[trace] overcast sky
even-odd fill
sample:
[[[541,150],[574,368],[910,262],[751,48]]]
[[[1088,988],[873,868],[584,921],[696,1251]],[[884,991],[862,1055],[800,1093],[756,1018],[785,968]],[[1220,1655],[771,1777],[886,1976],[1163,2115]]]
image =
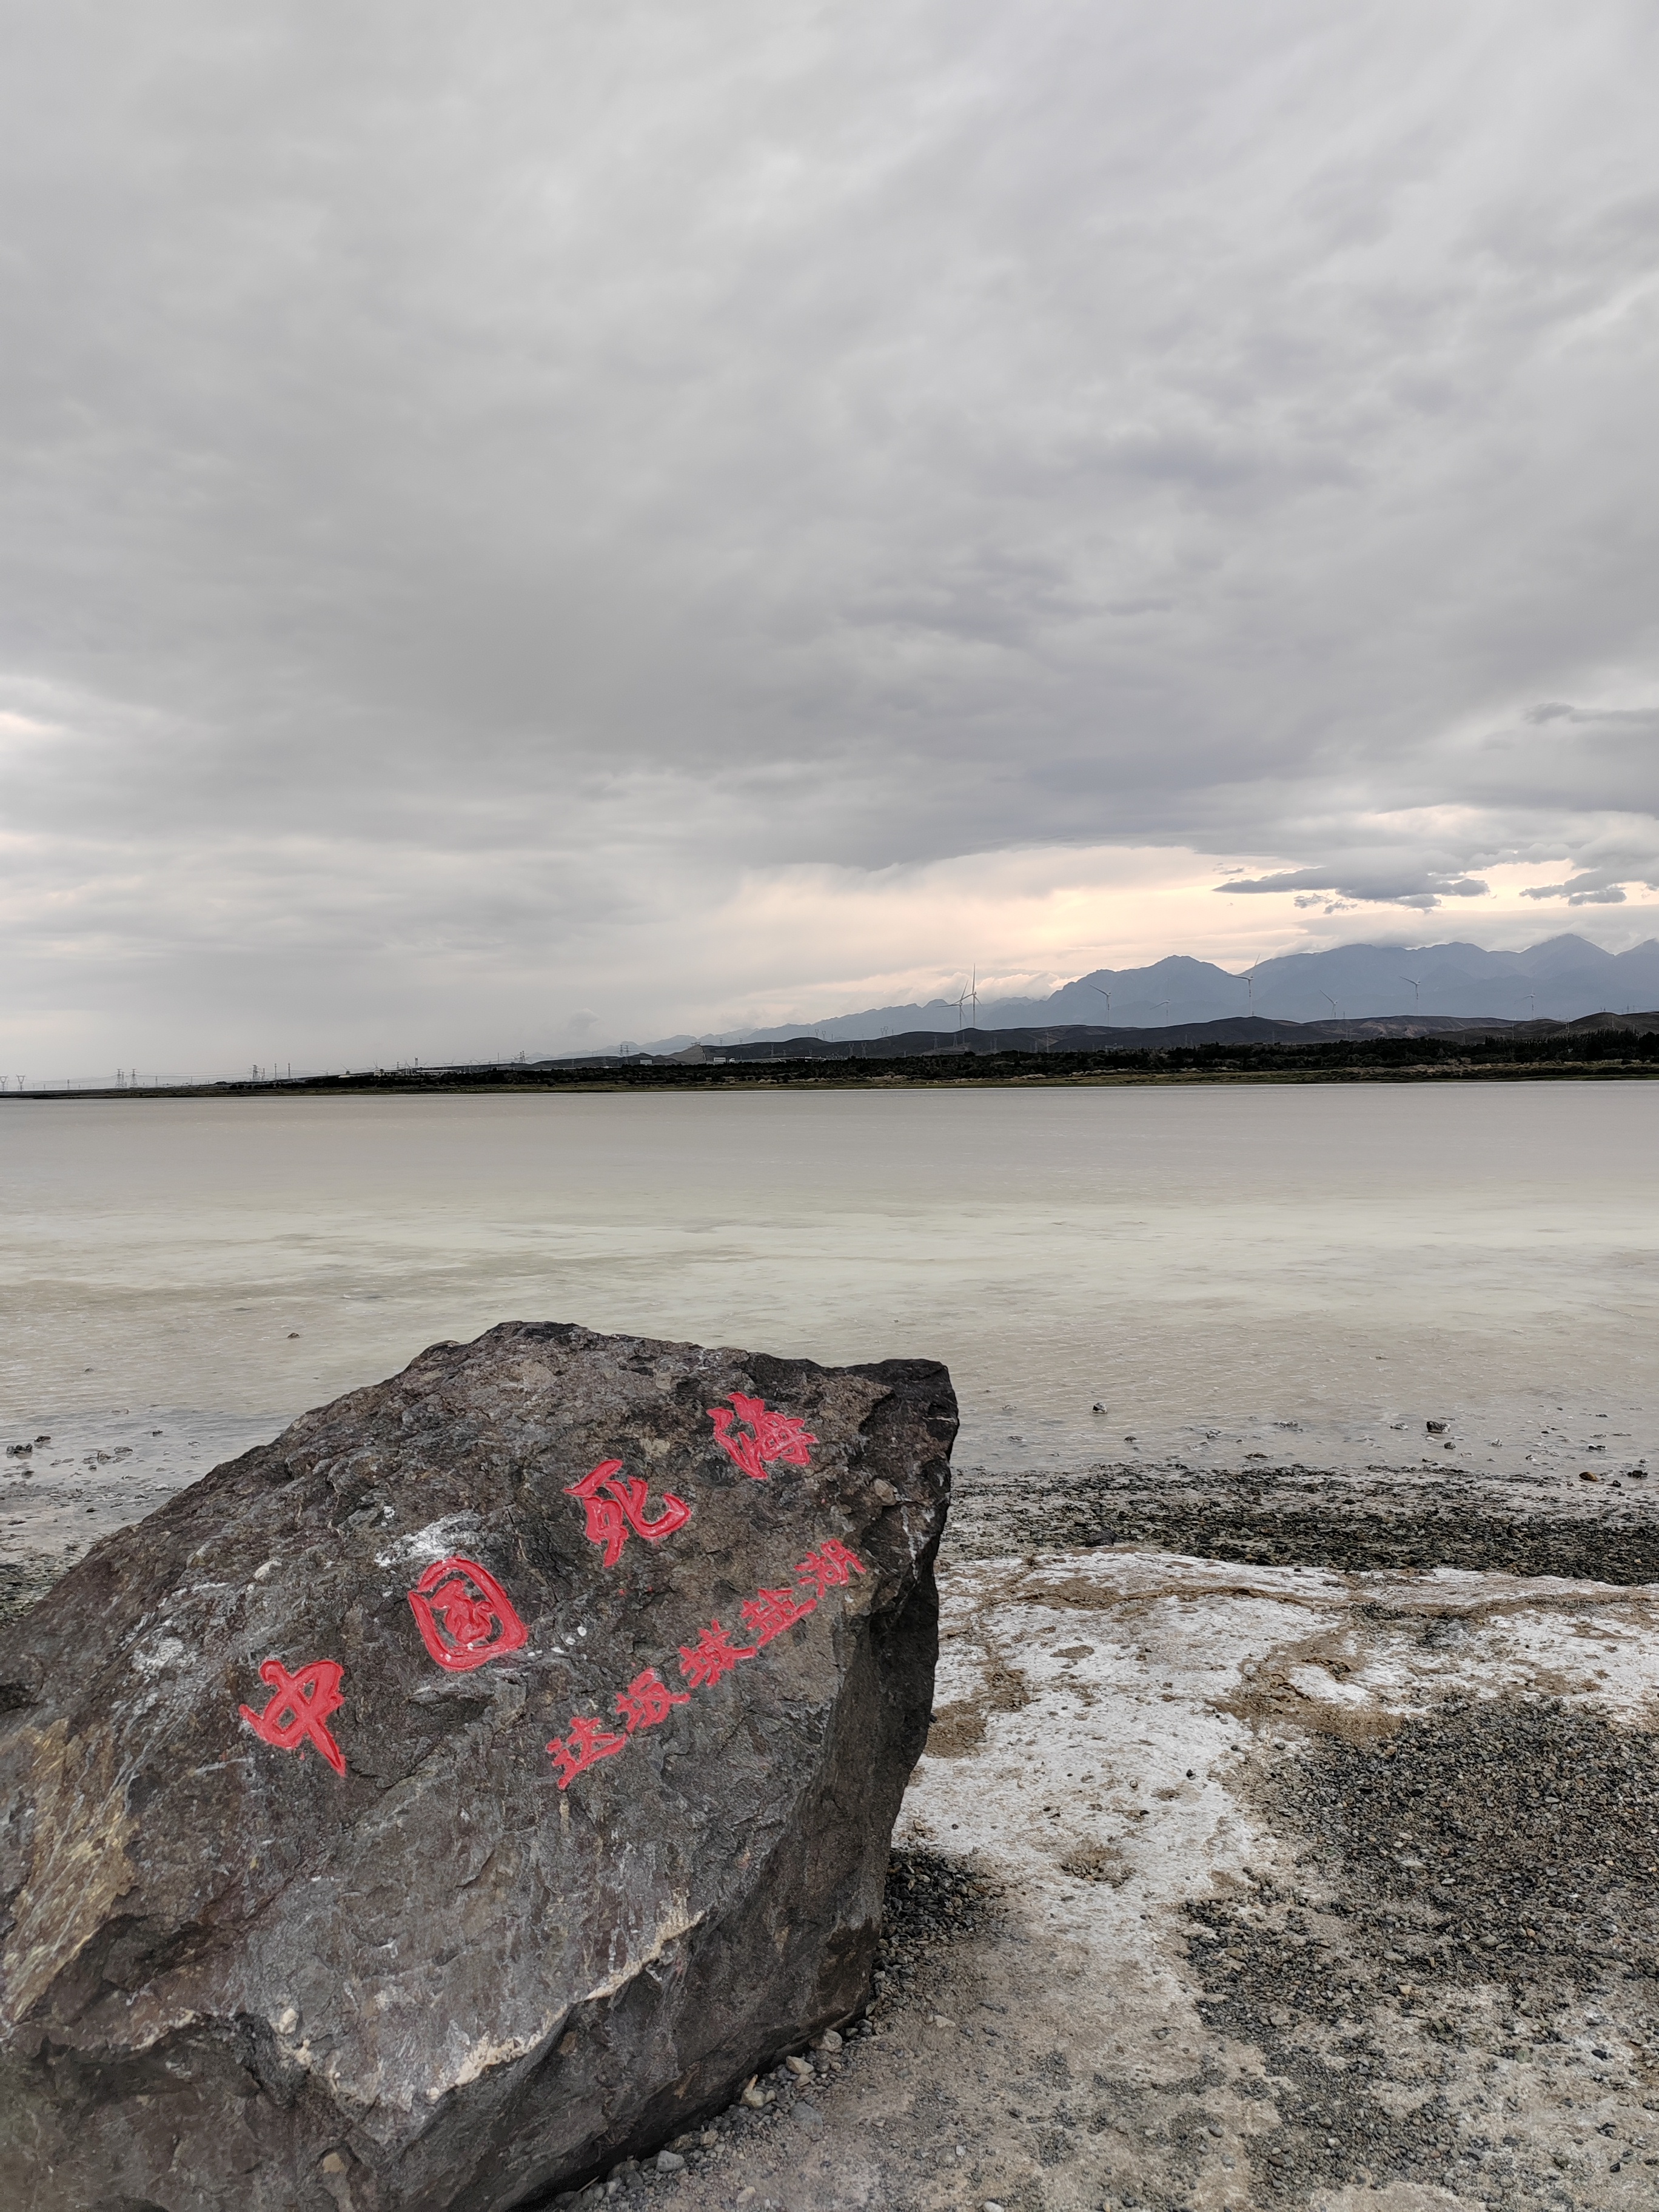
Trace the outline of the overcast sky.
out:
[[[1368,937],[1522,945],[1571,927],[1615,949],[1659,933],[1659,13],[1617,1],[1122,5],[1109,0],[438,5],[0,0],[0,762],[7,969],[0,1049],[15,1074],[425,1058],[775,1021],[930,994],[969,966],[1011,989],[1180,950],[1223,960]]]

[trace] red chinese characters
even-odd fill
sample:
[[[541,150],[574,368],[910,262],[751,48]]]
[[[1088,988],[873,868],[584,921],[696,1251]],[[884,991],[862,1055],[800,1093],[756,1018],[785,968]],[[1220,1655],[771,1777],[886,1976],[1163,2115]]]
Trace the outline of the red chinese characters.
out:
[[[671,1691],[655,1670],[647,1668],[636,1676],[625,1691],[617,1692],[615,1702],[617,1711],[624,1717],[628,1734],[631,1735],[640,1729],[659,1725],[667,1719],[672,1706],[690,1703],[690,1692]]]
[[[732,1645],[729,1633],[717,1620],[702,1631],[696,1645],[680,1648],[680,1673],[696,1688],[719,1680],[725,1674],[733,1670],[740,1661],[754,1656],[759,1645],[739,1648]]]
[[[757,1649],[769,1642],[798,1620],[816,1609],[817,1600],[785,1589],[762,1589],[753,1599],[745,1601],[739,1609],[750,1632],[756,1635]]]
[[[567,1493],[581,1499],[586,1510],[586,1534],[589,1541],[604,1547],[604,1565],[615,1566],[621,1556],[630,1530],[649,1543],[658,1543],[689,1522],[692,1509],[681,1497],[664,1492],[662,1511],[654,1521],[646,1517],[648,1486],[645,1480],[623,1475],[621,1460],[603,1461],[578,1484],[567,1486]]]
[[[707,1408],[715,1430],[715,1441],[737,1467],[752,1480],[765,1480],[769,1466],[779,1462],[804,1468],[810,1463],[810,1446],[819,1440],[805,1430],[803,1419],[767,1409],[763,1400],[732,1392],[729,1405]],[[748,1425],[750,1434],[734,1425],[738,1419]]]
[[[798,1581],[813,1587],[817,1596],[822,1596],[828,1589],[846,1586],[852,1574],[865,1575],[866,1570],[852,1551],[835,1539],[826,1540],[793,1570]]]
[[[607,1732],[597,1717],[574,1717],[567,1738],[556,1738],[546,1747],[558,1770],[559,1788],[563,1789],[578,1775],[601,1760],[626,1749],[629,1735]]]
[[[467,1671],[525,1645],[528,1632],[496,1580],[477,1562],[449,1557],[429,1566],[407,1596],[428,1653],[440,1666],[449,1671]]]
[[[575,1777],[594,1765],[625,1748],[629,1737],[641,1729],[661,1725],[675,1705],[690,1703],[689,1692],[672,1691],[654,1669],[645,1669],[615,1699],[616,1709],[625,1721],[625,1734],[607,1730],[597,1717],[574,1717],[568,1737],[556,1739],[545,1747],[555,1762],[560,1790],[564,1790]]]
[[[615,1709],[625,1723],[626,1735],[608,1731],[596,1717],[573,1718],[569,1735],[546,1747],[556,1765],[560,1789],[600,1759],[614,1755],[637,1730],[663,1724],[674,1706],[691,1702],[691,1692],[718,1683],[792,1626],[814,1612],[827,1590],[846,1586],[853,1575],[864,1576],[867,1570],[854,1552],[836,1540],[825,1540],[795,1568],[796,1588],[762,1589],[738,1608],[752,1642],[740,1646],[717,1618],[701,1632],[693,1645],[679,1647],[679,1673],[690,1688],[679,1692],[670,1690],[655,1669],[646,1669],[615,1697]]]
[[[276,1692],[262,1713],[243,1705],[240,1709],[241,1718],[264,1742],[302,1755],[308,1740],[338,1775],[345,1774],[346,1759],[325,1723],[343,1705],[340,1686],[343,1671],[342,1664],[326,1661],[312,1662],[292,1674],[274,1656],[262,1662],[259,1676]]]

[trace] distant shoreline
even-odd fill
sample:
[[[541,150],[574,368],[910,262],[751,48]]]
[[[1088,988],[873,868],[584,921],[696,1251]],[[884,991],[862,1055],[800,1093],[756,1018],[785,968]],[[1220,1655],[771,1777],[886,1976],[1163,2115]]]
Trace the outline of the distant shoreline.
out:
[[[1215,1044],[1092,1051],[968,1050],[888,1057],[848,1053],[786,1060],[708,1060],[702,1064],[659,1060],[605,1066],[509,1063],[462,1067],[375,1069],[329,1075],[191,1084],[46,1085],[0,1094],[2,1103],[157,1099],[356,1096],[498,1095],[544,1092],[620,1094],[640,1091],[697,1092],[788,1089],[848,1090],[1188,1086],[1199,1085],[1646,1080],[1659,1077],[1659,1033],[1608,1028],[1551,1038],[1379,1038],[1294,1045]]]

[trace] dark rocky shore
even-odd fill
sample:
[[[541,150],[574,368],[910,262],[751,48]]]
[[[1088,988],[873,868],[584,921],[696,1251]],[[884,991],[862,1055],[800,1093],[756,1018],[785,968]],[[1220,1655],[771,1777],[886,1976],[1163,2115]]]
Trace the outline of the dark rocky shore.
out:
[[[1563,1480],[1556,1476],[1485,1478],[1451,1469],[1425,1474],[1418,1466],[1377,1466],[1356,1475],[1290,1464],[1219,1473],[1174,1462],[1096,1467],[1077,1474],[959,1474],[947,1547],[954,1557],[986,1558],[1121,1544],[1249,1564],[1323,1566],[1350,1572],[1442,1567],[1532,1576],[1558,1576],[1627,1585],[1659,1582],[1659,1484],[1634,1471]]]

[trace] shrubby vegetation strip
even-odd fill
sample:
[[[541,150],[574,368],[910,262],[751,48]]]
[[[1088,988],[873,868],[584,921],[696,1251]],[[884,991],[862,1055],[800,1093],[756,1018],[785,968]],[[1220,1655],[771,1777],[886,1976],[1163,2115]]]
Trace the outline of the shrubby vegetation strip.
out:
[[[811,1058],[685,1062],[658,1059],[595,1066],[520,1062],[368,1070],[327,1075],[110,1090],[84,1089],[9,1093],[7,1099],[197,1097],[284,1095],[687,1091],[775,1090],[1150,1085],[1195,1084],[1651,1079],[1659,1074],[1659,1031],[1609,1027],[1545,1036],[1486,1035],[1325,1040],[1304,1044],[1211,1042],[1127,1049],[1036,1051],[975,1048],[879,1058],[842,1050]]]

